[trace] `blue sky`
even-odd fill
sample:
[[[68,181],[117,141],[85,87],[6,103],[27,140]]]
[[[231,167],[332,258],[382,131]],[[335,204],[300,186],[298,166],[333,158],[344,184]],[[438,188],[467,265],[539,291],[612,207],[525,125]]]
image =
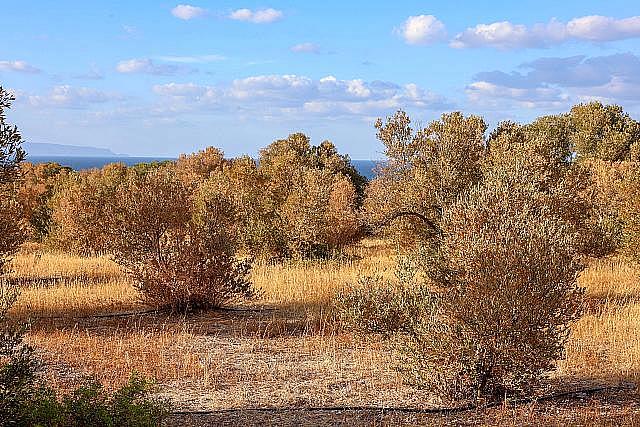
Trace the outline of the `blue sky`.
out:
[[[375,139],[374,121],[401,108],[422,124],[452,110],[483,115],[491,126],[504,119],[525,121],[539,115],[567,111],[573,104],[594,99],[620,104],[634,117],[640,118],[640,3],[633,1],[406,1],[384,2],[350,1],[196,1],[191,2],[151,1],[3,1],[2,5],[3,24],[0,28],[0,85],[15,92],[17,100],[8,117],[21,128],[27,141],[104,147],[132,155],[172,156],[212,145],[222,148],[228,155],[255,154],[258,149],[297,130],[309,134],[315,144],[328,138],[354,159],[380,158],[381,146]]]

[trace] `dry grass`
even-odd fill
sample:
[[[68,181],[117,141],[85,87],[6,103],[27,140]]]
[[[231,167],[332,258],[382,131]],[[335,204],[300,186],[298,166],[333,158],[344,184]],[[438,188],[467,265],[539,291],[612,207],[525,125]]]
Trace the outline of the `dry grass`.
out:
[[[640,267],[625,263],[619,260],[602,260],[594,264],[581,275],[580,282],[587,290],[586,296],[587,312],[574,326],[566,349],[567,359],[560,364],[560,372],[569,375],[595,378],[612,381],[621,380],[638,380],[640,373]]]
[[[244,408],[262,406],[287,407],[353,404],[358,405],[421,406],[430,401],[428,394],[405,385],[394,367],[394,356],[376,339],[364,342],[330,328],[329,303],[336,290],[345,283],[356,281],[360,275],[393,274],[394,262],[393,251],[379,242],[364,242],[349,261],[310,262],[279,265],[257,265],[253,272],[253,281],[262,291],[260,299],[243,307],[254,308],[269,307],[274,310],[205,313],[189,317],[154,315],[101,319],[72,317],[100,313],[122,311],[137,307],[137,294],[118,267],[105,258],[82,259],[63,255],[21,254],[13,261],[14,277],[63,277],[63,281],[47,284],[23,284],[21,296],[11,313],[18,318],[61,316],[35,322],[28,339],[41,350],[50,367],[50,378],[63,388],[72,385],[83,375],[94,375],[109,387],[120,386],[133,370],[156,379],[165,394],[174,398],[182,408]],[[624,380],[637,381],[640,369],[640,268],[614,259],[596,262],[581,275],[580,282],[587,290],[587,314],[574,325],[566,350],[568,359],[561,362],[556,377],[562,377],[565,385]],[[527,423],[527,417],[546,417],[539,409],[508,411],[486,416],[499,423]],[[593,413],[605,414],[598,405],[585,404],[573,420],[594,420]],[[636,413],[627,405],[619,411],[633,421]]]

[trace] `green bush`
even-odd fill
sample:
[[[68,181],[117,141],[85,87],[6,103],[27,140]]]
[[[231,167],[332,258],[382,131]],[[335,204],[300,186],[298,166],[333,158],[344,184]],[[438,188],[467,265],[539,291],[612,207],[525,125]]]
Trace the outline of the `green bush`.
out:
[[[151,390],[150,383],[134,374],[128,384],[110,395],[99,382],[91,381],[73,391],[69,394],[59,398],[54,390],[46,386],[31,385],[28,394],[14,395],[0,406],[1,425],[14,426],[50,426],[60,427],[93,426],[100,427],[131,426],[148,427],[162,425],[168,415],[168,403],[162,400],[150,398],[149,394]]]

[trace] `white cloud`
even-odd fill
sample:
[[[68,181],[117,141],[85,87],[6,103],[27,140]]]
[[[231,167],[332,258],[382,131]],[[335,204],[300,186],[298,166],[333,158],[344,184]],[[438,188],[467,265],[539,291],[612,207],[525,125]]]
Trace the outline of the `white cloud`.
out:
[[[45,107],[82,108],[86,108],[93,104],[103,104],[112,101],[122,100],[124,98],[117,94],[109,93],[91,88],[83,87],[74,87],[67,85],[60,85],[52,88],[50,92],[45,95],[33,95],[27,96],[27,100],[30,105],[36,107]]]
[[[398,108],[429,110],[439,110],[451,107],[444,98],[412,84],[401,86],[393,83],[376,81],[368,82],[361,79],[343,80],[330,76],[315,80],[304,76],[292,75],[260,75],[237,80],[225,85],[207,86],[190,83],[185,84],[173,83],[155,86],[153,92],[168,99],[162,102],[174,111],[192,111],[216,109],[231,112],[240,111],[251,112],[258,116],[299,115],[310,114],[331,117],[350,115],[369,116],[387,114]]]
[[[250,9],[242,8],[244,9],[238,9],[232,12],[229,17],[234,20],[249,22],[258,24],[275,22],[283,17],[283,13],[281,11],[271,8],[256,10],[255,11]]]
[[[595,15],[573,19],[567,23],[567,31],[568,35],[575,38],[599,42],[617,40],[631,38],[640,37],[640,16],[633,17],[617,20],[613,18]]]
[[[0,71],[10,71],[35,74],[41,72],[41,70],[31,65],[24,61],[18,60],[14,61],[0,61]]]
[[[303,43],[297,44],[291,47],[290,51],[297,53],[319,53],[320,49],[318,45],[312,43],[306,42],[308,43]]]
[[[409,16],[400,29],[397,31],[406,43],[414,45],[425,45],[435,43],[443,40],[446,38],[447,34],[445,25],[434,16],[432,15]]]
[[[146,58],[133,58],[135,59],[124,60],[119,62],[116,67],[116,71],[125,74],[142,74],[161,75],[168,76],[182,73],[186,73],[194,70],[182,66],[167,64],[156,64],[153,60]]]
[[[640,37],[640,16],[621,19],[599,16],[587,16],[576,18],[565,24],[553,18],[549,23],[539,23],[529,26],[518,24],[514,24],[508,21],[497,22],[489,24],[481,24],[471,27],[456,35],[450,43],[450,47],[457,48],[490,47],[501,49],[508,49],[532,47],[545,47],[573,40],[600,42],[619,40]]]
[[[172,15],[177,18],[184,20],[189,20],[203,16],[207,13],[206,9],[201,8],[196,6],[181,4],[179,4],[171,10]]]

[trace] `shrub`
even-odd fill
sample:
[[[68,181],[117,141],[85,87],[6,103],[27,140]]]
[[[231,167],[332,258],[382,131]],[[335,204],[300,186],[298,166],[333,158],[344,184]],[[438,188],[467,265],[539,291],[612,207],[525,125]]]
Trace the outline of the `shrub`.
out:
[[[569,115],[572,131],[572,141],[578,155],[584,158],[595,158],[607,161],[640,160],[640,124],[623,111],[621,107],[616,105],[604,105],[599,102],[592,102],[587,104],[580,104],[573,107]]]
[[[213,174],[217,172],[221,172],[227,162],[224,158],[224,153],[219,149],[212,147],[209,147],[196,153],[188,155],[182,154],[176,162],[175,169],[177,174],[182,181],[194,187],[208,178]]]
[[[543,375],[554,368],[555,361],[561,358],[570,323],[578,317],[582,292],[577,286],[577,274],[582,268],[578,256],[580,239],[578,233],[537,200],[540,194],[530,186],[513,185],[508,180],[490,178],[485,185],[476,187],[445,211],[441,222],[442,234],[440,244],[415,255],[415,267],[401,267],[402,274],[394,281],[366,281],[359,287],[338,297],[337,308],[344,323],[361,331],[381,333],[393,339],[402,357],[400,366],[410,381],[430,389],[443,398],[463,401],[498,400],[505,397],[529,392]],[[423,273],[427,273],[426,281],[420,278]]]
[[[431,278],[437,297],[433,316],[429,318],[428,332],[411,337],[415,353],[415,363],[423,373],[422,379],[448,397],[468,399],[487,398],[493,400],[508,394],[529,391],[543,374],[552,369],[556,360],[562,357],[569,324],[579,315],[581,290],[577,286],[577,274],[583,266],[577,261],[580,237],[569,224],[549,211],[550,206],[538,205],[538,192],[533,188],[513,185],[510,180],[489,180],[483,185],[475,189],[444,213],[442,244],[437,255],[441,270]],[[431,256],[427,256],[423,262],[431,262]]]
[[[29,225],[30,239],[40,242],[44,241],[48,236],[52,226],[52,212],[50,201],[59,185],[68,180],[69,176],[72,172],[71,168],[61,166],[56,163],[50,163],[34,164],[26,162],[21,164],[20,170],[22,178],[20,185],[17,192],[17,198],[21,206],[23,212],[23,216]]]
[[[6,122],[5,110],[11,107],[14,97],[0,86],[0,281],[9,256],[16,251],[25,238],[25,231],[18,202],[16,198],[16,190],[20,175],[19,170],[20,163],[24,158],[25,154],[21,147],[22,139],[17,127]]]
[[[55,248],[84,255],[99,254],[108,252],[110,245],[110,237],[107,231],[110,225],[116,189],[125,180],[130,171],[124,164],[110,164],[100,169],[95,169],[72,174],[60,186],[59,190],[52,196],[51,205],[52,209],[51,216],[53,224],[48,240],[49,244]]]
[[[386,338],[393,338],[396,334],[410,335],[417,327],[430,305],[430,300],[434,295],[428,287],[416,280],[417,268],[412,258],[403,257],[398,260],[395,276],[395,280],[385,279],[380,276],[368,276],[360,278],[357,285],[349,285],[340,290],[334,298],[333,305],[339,321],[343,328],[359,333],[370,334],[379,334]]]
[[[395,170],[400,175],[408,171],[408,180],[419,169],[421,177],[441,177],[428,187],[406,196],[425,206],[435,201],[441,210],[432,214],[422,211],[422,219],[433,230],[426,234],[419,251],[413,254],[414,266],[404,264],[396,281],[377,281],[338,297],[337,308],[346,324],[370,332],[382,332],[399,344],[404,370],[411,380],[430,388],[444,398],[468,401],[493,400],[529,392],[562,356],[570,325],[580,314],[582,290],[577,287],[577,276],[588,256],[601,256],[611,251],[613,245],[596,207],[588,168],[573,160],[566,116],[549,116],[523,126],[504,122],[491,135],[477,165],[480,169],[476,182],[445,185],[450,163],[420,163],[417,146],[399,145],[414,150],[405,167]],[[410,137],[409,123],[401,115],[390,122],[390,147],[396,150],[398,140]],[[451,189],[438,195],[430,192],[430,188]],[[418,137],[411,137],[410,144],[416,143]]]
[[[631,161],[615,162],[610,162],[598,160],[592,160],[585,163],[595,177],[594,187],[599,208],[611,232],[615,237],[616,248],[619,254],[630,258],[635,261],[640,261],[640,162]]]
[[[286,251],[287,239],[277,212],[277,207],[268,190],[268,179],[258,168],[257,163],[253,158],[247,156],[229,160],[223,168],[209,173],[208,178],[200,183],[200,195],[216,195],[228,201],[232,207],[234,220],[233,233],[239,255],[268,259],[280,257]]]
[[[191,188],[177,178],[171,167],[161,167],[143,175],[131,174],[116,190],[114,203],[110,213],[109,233],[110,247],[117,262],[131,274],[144,299],[149,303],[182,311],[218,307],[239,296],[252,296],[252,288],[247,279],[249,268],[247,263],[236,260],[234,256],[234,235],[229,231],[234,219],[230,202],[216,194],[209,196],[203,195],[199,203],[193,202]]]
[[[384,144],[386,159],[378,171],[378,175],[367,188],[364,209],[367,220],[374,230],[384,226],[401,246],[408,247],[430,240],[443,208],[455,201],[458,196],[479,181],[482,176],[482,163],[485,153],[484,134],[487,126],[479,116],[464,116],[460,113],[443,114],[440,120],[434,121],[426,127],[415,129],[411,126],[411,121],[405,112],[399,110],[394,116],[387,118],[386,123],[378,120],[376,124],[378,139]]]
[[[332,143],[326,140],[318,146],[311,146],[309,138],[304,134],[296,133],[283,140],[278,140],[261,150],[258,171],[264,179],[266,193],[271,205],[270,216],[270,224],[281,233],[277,250],[280,256],[303,258],[326,257],[359,239],[363,235],[359,212],[366,179],[357,172],[347,156],[340,155]]]

